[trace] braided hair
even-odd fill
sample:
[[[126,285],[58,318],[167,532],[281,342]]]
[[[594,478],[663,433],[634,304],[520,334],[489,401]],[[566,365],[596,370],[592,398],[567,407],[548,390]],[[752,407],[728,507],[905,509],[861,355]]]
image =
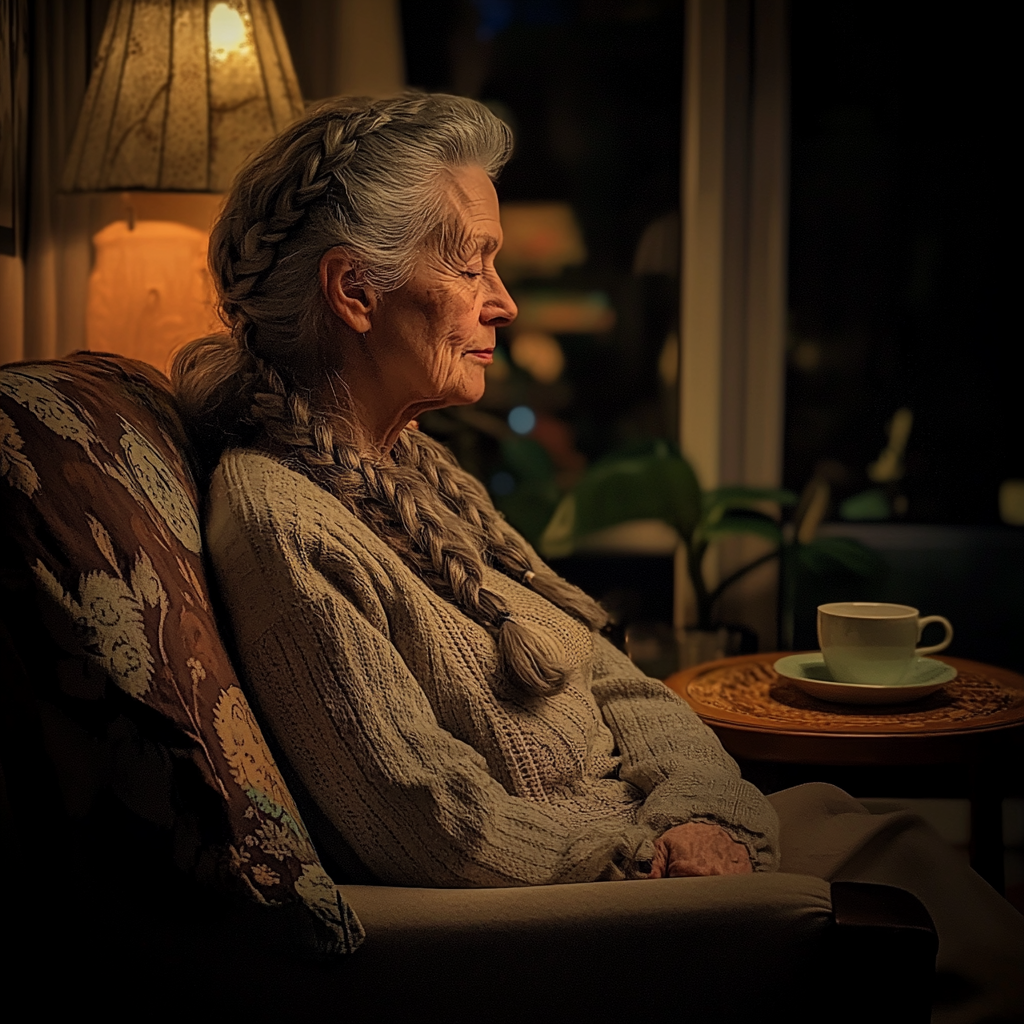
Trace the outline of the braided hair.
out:
[[[482,585],[486,566],[525,584],[594,630],[604,625],[607,616],[594,601],[546,567],[494,508],[481,484],[460,468],[446,448],[416,430],[406,429],[386,455],[358,444],[358,428],[348,418],[343,379],[338,401],[326,406],[299,370],[317,363],[318,343],[333,332],[333,316],[320,289],[320,258],[332,247],[343,246],[362,267],[366,284],[382,293],[400,288],[409,279],[426,243],[444,247],[449,206],[443,183],[450,168],[478,164],[493,180],[511,154],[509,128],[476,101],[454,96],[407,93],[393,98],[332,100],[299,119],[258,153],[239,174],[211,235],[209,260],[228,333],[192,341],[175,358],[171,375],[197,450],[209,470],[228,447],[255,447],[270,453],[331,493],[384,540],[434,590],[495,636],[505,681],[526,697],[545,697],[560,692],[568,682],[563,653],[548,635],[513,617],[503,597]]]

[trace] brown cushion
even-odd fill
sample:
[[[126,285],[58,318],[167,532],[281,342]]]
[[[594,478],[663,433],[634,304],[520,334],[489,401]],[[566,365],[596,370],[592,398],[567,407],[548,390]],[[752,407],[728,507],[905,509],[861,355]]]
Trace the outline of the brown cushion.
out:
[[[360,944],[363,930],[327,875],[241,688],[219,633],[204,572],[196,484],[186,457],[186,443],[167,379],[146,364],[98,353],[77,353],[63,360],[9,365],[0,372],[0,516],[23,557],[42,619],[56,652],[52,677],[30,671],[49,746],[64,761],[65,801],[72,814],[83,814],[104,781],[145,819],[191,836],[191,868],[244,891],[258,903],[305,905],[324,927],[319,932],[328,948],[347,953]],[[102,757],[75,756],[76,749],[94,749],[98,743],[108,752]]]

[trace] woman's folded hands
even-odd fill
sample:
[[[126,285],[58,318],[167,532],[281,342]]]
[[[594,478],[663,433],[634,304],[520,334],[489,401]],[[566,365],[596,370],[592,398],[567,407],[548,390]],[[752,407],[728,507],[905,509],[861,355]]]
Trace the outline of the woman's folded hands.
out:
[[[720,826],[701,822],[690,822],[670,828],[655,841],[655,851],[650,878],[744,874],[753,873],[746,845],[736,841]]]

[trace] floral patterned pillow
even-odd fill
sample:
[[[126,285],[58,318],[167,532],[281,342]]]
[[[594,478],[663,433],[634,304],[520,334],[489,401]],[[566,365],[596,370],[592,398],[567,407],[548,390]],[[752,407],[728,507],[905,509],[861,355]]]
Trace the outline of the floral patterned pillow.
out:
[[[172,768],[166,775],[178,798],[197,774],[217,799],[192,799],[193,806],[217,808],[198,824],[202,838],[192,867],[214,864],[214,874],[263,904],[303,903],[324,926],[317,929],[329,949],[348,953],[362,942],[363,930],[327,875],[239,684],[221,639],[205,579],[195,483],[186,460],[187,445],[166,378],[147,365],[116,356],[78,352],[65,360],[9,365],[0,371],[0,516],[25,559],[45,627],[59,651],[53,681],[34,680],[41,698],[62,700],[66,709],[107,701],[117,713],[88,716],[94,733],[97,721],[131,722],[132,732],[159,746]],[[130,791],[132,779],[113,780],[115,792]],[[174,806],[169,794],[157,803]]]

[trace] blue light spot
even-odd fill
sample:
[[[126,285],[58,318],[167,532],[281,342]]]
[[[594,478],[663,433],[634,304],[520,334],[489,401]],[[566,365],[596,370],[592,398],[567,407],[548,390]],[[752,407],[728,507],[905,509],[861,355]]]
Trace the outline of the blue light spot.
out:
[[[516,484],[515,478],[509,473],[505,471],[499,471],[492,476],[490,484],[492,493],[497,496],[506,496],[510,494],[515,490]]]
[[[512,21],[514,13],[512,0],[473,0],[478,14],[477,39],[481,41],[487,41],[492,39],[498,34]]]
[[[508,416],[508,421],[509,425],[514,432],[523,435],[529,434],[534,428],[536,424],[536,416],[532,409],[526,406],[517,406],[511,410]]]

